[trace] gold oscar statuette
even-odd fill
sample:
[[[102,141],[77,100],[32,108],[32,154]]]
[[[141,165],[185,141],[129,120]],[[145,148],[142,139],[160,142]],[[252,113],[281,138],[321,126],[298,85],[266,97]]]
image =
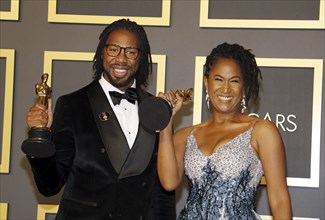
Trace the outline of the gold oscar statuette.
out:
[[[28,138],[22,144],[21,148],[23,152],[27,155],[31,157],[40,158],[45,158],[53,156],[55,153],[55,149],[54,144],[51,140],[51,132],[49,128],[45,126],[45,127],[41,126],[37,126],[31,128],[28,133]],[[47,83],[49,77],[47,73],[43,73],[41,77],[41,82],[35,85],[35,91],[38,98],[38,103],[44,105],[48,109],[48,100],[51,96],[52,91],[50,87]]]
[[[183,98],[183,103],[185,103],[185,104],[190,102],[191,100],[192,102],[192,94],[194,90],[192,89],[194,88],[190,88],[186,90],[182,89],[175,90],[177,91],[174,93],[176,93]]]

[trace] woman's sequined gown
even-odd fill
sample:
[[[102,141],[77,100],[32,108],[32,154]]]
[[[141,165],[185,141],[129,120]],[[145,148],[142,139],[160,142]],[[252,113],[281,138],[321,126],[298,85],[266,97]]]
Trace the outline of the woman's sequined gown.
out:
[[[260,161],[255,154],[251,143],[252,127],[246,131],[240,134],[224,145],[217,151],[210,156],[204,155],[199,149],[192,130],[187,139],[184,161],[185,169],[185,174],[188,178],[189,186],[189,194],[184,209],[180,212],[179,220],[214,220],[218,219],[237,220],[253,220],[261,218],[254,212],[254,207],[257,191],[263,172],[262,166]]]

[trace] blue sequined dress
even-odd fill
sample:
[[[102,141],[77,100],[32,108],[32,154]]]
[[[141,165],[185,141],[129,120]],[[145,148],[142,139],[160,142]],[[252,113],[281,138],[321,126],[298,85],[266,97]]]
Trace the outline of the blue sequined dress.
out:
[[[189,135],[187,139],[184,161],[185,169],[185,175],[187,176],[189,184],[189,194],[184,209],[180,212],[179,220],[252,220],[261,219],[254,210],[255,201],[258,187],[263,173],[261,162],[254,153],[251,143],[252,127],[246,131],[240,134],[224,145],[217,151],[210,156],[205,156],[198,147],[193,131]]]

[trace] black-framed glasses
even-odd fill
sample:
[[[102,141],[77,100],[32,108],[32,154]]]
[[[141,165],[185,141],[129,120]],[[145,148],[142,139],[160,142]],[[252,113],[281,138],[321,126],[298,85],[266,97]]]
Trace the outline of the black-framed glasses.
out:
[[[106,47],[106,51],[109,56],[116,57],[121,53],[122,49],[124,49],[125,56],[129,59],[136,59],[138,56],[140,52],[140,49],[135,47],[122,47],[118,45],[114,44],[106,44],[105,47]]]

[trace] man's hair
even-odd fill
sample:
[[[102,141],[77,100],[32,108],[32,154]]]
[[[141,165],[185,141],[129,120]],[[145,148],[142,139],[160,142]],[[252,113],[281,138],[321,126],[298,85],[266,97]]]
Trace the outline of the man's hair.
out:
[[[147,86],[147,82],[149,77],[152,73],[152,61],[149,42],[145,31],[143,27],[139,25],[135,22],[131,21],[128,19],[121,19],[112,23],[105,28],[101,34],[99,38],[99,43],[97,47],[96,53],[93,60],[94,79],[99,79],[104,70],[103,64],[102,53],[105,47],[106,42],[110,34],[115,31],[120,30],[125,30],[136,35],[138,39],[139,43],[140,55],[139,67],[135,75],[137,87],[142,85],[145,87]]]
[[[246,97],[247,103],[248,103],[251,97],[253,101],[256,101],[258,97],[259,91],[259,79],[262,79],[261,72],[256,62],[254,53],[253,55],[250,49],[246,49],[240,45],[234,44],[223,43],[214,48],[208,56],[207,56],[205,65],[204,66],[205,69],[204,74],[207,78],[210,71],[214,64],[218,62],[218,60],[223,59],[230,59],[236,61],[240,68],[244,81],[244,93]]]

